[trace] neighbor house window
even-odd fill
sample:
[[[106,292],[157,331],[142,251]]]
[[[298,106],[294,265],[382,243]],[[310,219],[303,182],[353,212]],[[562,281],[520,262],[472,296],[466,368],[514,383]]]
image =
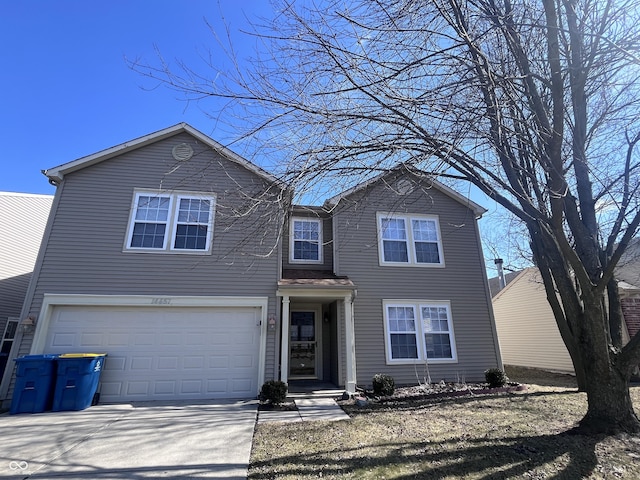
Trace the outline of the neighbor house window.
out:
[[[380,264],[385,265],[444,265],[438,221],[436,216],[378,214]]]
[[[389,301],[384,301],[384,318],[385,326],[387,359],[388,363],[414,363],[418,361],[442,362],[451,361],[456,361],[456,351],[449,302],[424,302],[418,301],[397,303]]]
[[[126,250],[190,252],[206,252],[210,251],[212,235],[215,201],[214,196],[183,192],[167,193],[139,192],[135,194],[129,227]]]
[[[292,262],[319,263],[322,261],[322,250],[321,246],[322,238],[322,225],[320,219],[314,219],[292,218],[290,236],[291,240],[290,245],[290,258]]]

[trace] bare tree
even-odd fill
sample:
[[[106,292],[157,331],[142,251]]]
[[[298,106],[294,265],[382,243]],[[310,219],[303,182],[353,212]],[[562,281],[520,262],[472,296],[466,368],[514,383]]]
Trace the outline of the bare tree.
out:
[[[211,96],[230,99],[233,110],[241,107],[248,135],[261,146],[263,155],[281,159],[278,175],[302,192],[311,184],[331,186],[364,178],[402,163],[421,168],[438,177],[461,177],[491,197],[527,227],[533,260],[542,274],[549,303],[574,364],[580,389],[587,392],[588,410],[579,427],[584,432],[640,432],[640,424],[629,398],[629,379],[634,366],[640,362],[640,335],[623,346],[621,309],[614,268],[638,229],[640,218],[638,194],[640,168],[636,150],[640,135],[639,117],[640,11],[631,0],[525,0],[512,4],[510,0],[432,0],[290,2],[283,3],[275,20],[255,27],[254,33],[265,48],[247,70],[219,71],[213,61],[204,69],[180,64],[177,71],[164,64],[154,67],[136,65],[136,69],[195,98]]]

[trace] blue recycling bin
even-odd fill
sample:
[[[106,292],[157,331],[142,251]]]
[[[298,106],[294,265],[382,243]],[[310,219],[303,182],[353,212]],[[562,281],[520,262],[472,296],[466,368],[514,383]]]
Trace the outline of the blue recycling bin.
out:
[[[56,368],[56,355],[28,355],[13,360],[16,362],[16,380],[10,410],[10,414],[25,413],[40,413],[51,409],[55,382]]]
[[[84,353],[61,354],[57,359],[57,373],[53,400],[52,411],[82,410],[96,404],[97,392],[100,376],[103,369],[106,354]]]

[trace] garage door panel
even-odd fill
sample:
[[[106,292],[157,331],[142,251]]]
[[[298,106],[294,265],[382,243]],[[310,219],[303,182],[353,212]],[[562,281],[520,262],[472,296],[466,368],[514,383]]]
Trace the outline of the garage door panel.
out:
[[[217,398],[255,397],[258,389],[259,350],[260,342],[260,308],[212,308],[84,307],[55,307],[51,320],[45,348],[46,353],[87,352],[108,353],[101,379],[101,401],[110,402],[158,399]]]
[[[129,346],[130,340],[130,335],[126,333],[107,333],[106,338],[106,342],[105,347],[118,347]]]
[[[127,357],[119,355],[113,354],[109,354],[108,359],[104,364],[103,374],[110,371],[124,371],[125,369]]]
[[[105,381],[104,378],[106,373],[106,369],[101,379],[100,391],[102,399],[107,398],[117,398],[121,397],[122,393],[122,382],[118,381],[114,382]]]

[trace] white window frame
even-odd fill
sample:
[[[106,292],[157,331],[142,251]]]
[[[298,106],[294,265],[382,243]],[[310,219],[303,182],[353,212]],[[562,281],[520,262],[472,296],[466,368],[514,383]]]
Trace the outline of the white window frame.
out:
[[[430,364],[451,363],[457,363],[458,361],[453,322],[451,311],[451,306],[449,301],[436,300],[383,300],[383,318],[385,338],[385,345],[386,361],[387,365],[409,364],[424,363],[425,361]],[[392,358],[391,335],[398,332],[391,330],[389,322],[389,307],[397,307],[412,308],[414,312],[417,353],[417,358]],[[428,358],[426,352],[425,333],[447,333],[449,337],[451,349],[451,358]],[[448,331],[425,331],[423,322],[422,311],[422,307],[427,307],[446,308],[447,316]]]
[[[441,234],[439,223],[439,217],[435,215],[407,214],[401,214],[385,212],[377,212],[377,219],[378,242],[379,262],[380,266],[444,267],[445,265]],[[408,260],[405,262],[391,261],[387,261],[384,256],[384,244],[385,238],[382,224],[385,219],[401,220],[404,222],[406,234],[405,242],[407,247],[407,252]],[[413,220],[422,221],[426,220],[434,223],[437,237],[437,243],[439,263],[417,262],[417,255],[415,246],[417,242],[414,238],[413,224]],[[397,242],[402,240],[393,240]]]
[[[211,252],[216,203],[216,196],[208,193],[184,191],[178,191],[172,192],[136,189],[134,193],[123,252],[143,252],[185,254],[210,254]],[[131,247],[135,224],[144,222],[135,218],[141,197],[155,197],[169,198],[168,212],[166,221],[150,221],[146,223],[162,223],[166,225],[162,248],[144,247]],[[176,248],[175,243],[178,225],[186,224],[184,221],[178,221],[180,202],[184,199],[206,200],[210,202],[211,206],[207,223],[207,233],[204,249],[196,249]],[[206,225],[201,222],[185,222],[189,225],[197,224]]]
[[[323,227],[321,219],[306,217],[291,217],[290,226],[289,259],[290,263],[305,264],[319,264],[323,263]],[[306,241],[304,240],[296,240],[294,236],[295,226],[295,222],[303,222],[316,223],[318,226],[318,239],[317,243],[318,249],[318,260],[302,259],[297,259],[294,257],[295,253],[295,241]]]

